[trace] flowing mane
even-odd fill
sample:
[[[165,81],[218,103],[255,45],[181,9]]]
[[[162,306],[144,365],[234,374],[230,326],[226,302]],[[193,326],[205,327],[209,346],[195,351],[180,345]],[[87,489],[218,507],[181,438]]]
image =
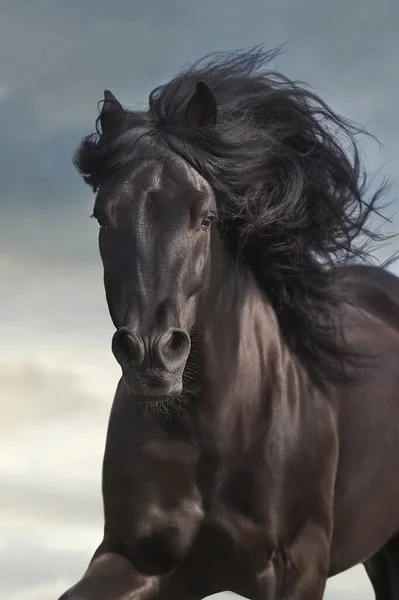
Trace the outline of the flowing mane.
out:
[[[275,311],[285,340],[316,381],[343,380],[343,361],[351,357],[340,342],[334,313],[340,298],[335,285],[336,267],[368,259],[366,242],[383,240],[382,236],[369,229],[369,219],[378,209],[378,203],[386,188],[384,183],[368,195],[368,179],[363,170],[356,137],[365,130],[336,114],[315,94],[303,85],[267,68],[279,51],[267,51],[257,47],[250,50],[227,53],[213,53],[178,74],[174,79],[150,92],[148,111],[126,111],[116,120],[110,133],[102,134],[98,121],[96,132],[83,140],[75,155],[75,165],[95,192],[114,172],[126,166],[139,155],[154,154],[161,148],[166,148],[182,157],[203,175],[213,188],[218,203],[220,232],[230,252],[241,255],[252,270],[268,297]],[[200,79],[210,87],[217,101],[217,122],[215,127],[196,129],[185,124],[185,111],[195,85]]]

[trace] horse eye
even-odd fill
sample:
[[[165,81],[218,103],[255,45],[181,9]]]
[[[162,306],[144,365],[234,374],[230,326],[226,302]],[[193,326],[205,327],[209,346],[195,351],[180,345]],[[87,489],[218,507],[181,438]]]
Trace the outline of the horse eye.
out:
[[[106,221],[104,217],[100,216],[96,216],[95,218],[101,230],[106,228]]]
[[[90,216],[90,218],[92,218],[96,220],[101,230],[106,228],[106,219],[102,216],[92,213]]]
[[[215,215],[208,215],[202,220],[201,227],[204,229],[208,229],[211,225],[215,217],[213,216]]]

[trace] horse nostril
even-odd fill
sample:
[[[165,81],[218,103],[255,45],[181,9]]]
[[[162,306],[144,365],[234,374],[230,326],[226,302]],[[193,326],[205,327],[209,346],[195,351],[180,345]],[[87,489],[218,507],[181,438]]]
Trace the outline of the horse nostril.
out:
[[[125,362],[127,361],[139,365],[144,361],[145,355],[145,350],[143,342],[139,336],[125,328],[120,328],[114,333],[112,344],[112,350],[118,362]]]
[[[172,329],[158,338],[155,350],[162,365],[170,371],[178,371],[188,358],[191,346],[189,335],[184,331],[180,329]]]
[[[182,348],[186,346],[187,340],[187,335],[184,331],[178,330],[174,330],[170,332],[169,339],[166,344],[166,349],[173,353],[175,352],[179,352]]]

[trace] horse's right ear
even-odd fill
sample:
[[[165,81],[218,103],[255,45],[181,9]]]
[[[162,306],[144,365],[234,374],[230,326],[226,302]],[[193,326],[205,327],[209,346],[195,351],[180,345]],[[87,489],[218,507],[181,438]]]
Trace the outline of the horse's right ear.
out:
[[[202,81],[198,81],[196,84],[195,89],[188,103],[186,110],[186,122],[191,126],[197,128],[208,127],[212,128],[216,125],[217,117],[217,103],[214,95],[207,85]]]
[[[104,96],[103,105],[100,114],[99,118],[102,132],[105,133],[111,129],[116,126],[123,116],[125,112],[125,110],[110,90],[104,90]]]

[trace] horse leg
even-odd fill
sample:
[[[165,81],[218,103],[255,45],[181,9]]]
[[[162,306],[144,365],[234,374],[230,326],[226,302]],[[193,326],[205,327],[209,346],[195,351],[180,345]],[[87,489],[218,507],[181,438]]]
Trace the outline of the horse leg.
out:
[[[374,555],[364,562],[364,566],[367,574],[374,589],[376,600],[399,600],[399,535],[397,535]]]
[[[86,572],[81,580],[61,596],[58,600],[155,600],[158,596],[158,578],[141,574],[137,571],[129,560],[121,555],[106,548],[104,542],[96,552]]]
[[[363,564],[374,591],[376,600],[390,600],[391,598],[389,575],[389,567],[384,548],[382,549],[365,561]]]

